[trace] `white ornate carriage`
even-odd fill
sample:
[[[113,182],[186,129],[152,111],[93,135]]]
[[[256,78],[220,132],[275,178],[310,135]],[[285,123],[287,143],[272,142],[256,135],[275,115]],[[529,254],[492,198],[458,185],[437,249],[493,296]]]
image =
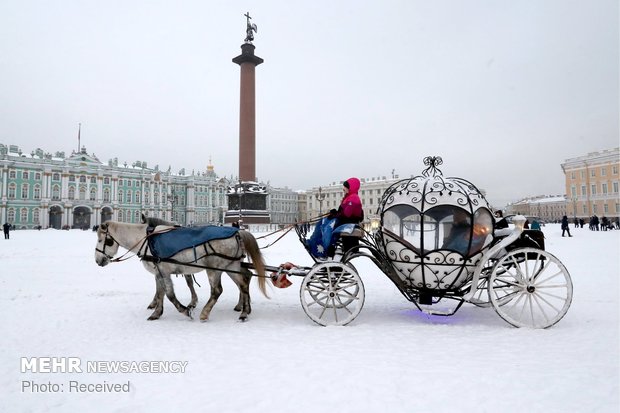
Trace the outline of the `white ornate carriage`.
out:
[[[366,233],[360,238],[360,246],[331,261],[318,260],[305,276],[301,288],[301,302],[305,312],[314,321],[322,325],[343,325],[352,321],[360,312],[364,302],[364,285],[351,261],[356,258],[365,257],[373,261],[392,281],[408,300],[425,313],[437,315],[452,315],[466,302],[482,307],[491,306],[507,322],[518,327],[546,328],[558,322],[567,312],[572,299],[572,283],[568,271],[556,257],[545,251],[541,232],[522,229],[525,218],[513,220],[514,228],[496,230],[493,213],[483,194],[472,183],[460,178],[445,178],[437,167],[443,162],[440,157],[427,157],[424,161],[427,167],[421,175],[397,182],[384,192],[380,205],[381,226],[374,234]],[[452,300],[452,307],[436,310],[436,305],[444,299]],[[298,233],[303,242],[305,233],[298,229]]]

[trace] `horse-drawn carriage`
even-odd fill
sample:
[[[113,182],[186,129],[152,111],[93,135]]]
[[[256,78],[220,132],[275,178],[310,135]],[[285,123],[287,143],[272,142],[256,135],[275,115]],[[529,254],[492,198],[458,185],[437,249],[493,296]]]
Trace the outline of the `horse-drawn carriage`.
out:
[[[424,160],[428,168],[419,176],[397,182],[386,190],[380,201],[380,227],[371,233],[358,228],[357,232],[346,236],[359,236],[359,246],[336,256],[334,260],[322,260],[313,256],[315,263],[305,274],[301,289],[301,304],[308,317],[320,325],[345,325],[354,320],[363,307],[365,295],[363,282],[352,263],[357,258],[369,258],[394,283],[401,293],[421,311],[436,315],[452,315],[466,302],[482,307],[492,306],[501,318],[516,327],[548,328],[558,322],[567,312],[572,300],[572,283],[568,271],[558,259],[545,250],[542,232],[522,229],[525,219],[514,219],[514,228],[495,229],[495,219],[482,193],[471,183],[460,178],[444,178],[438,167],[442,159],[429,157]],[[296,226],[297,232],[302,244],[307,245],[308,236],[306,226]],[[436,310],[437,304],[449,300],[453,306]]]
[[[156,276],[157,291],[150,307],[156,309],[150,319],[158,319],[163,310],[164,292],[180,312],[191,317],[191,306],[185,307],[176,300],[170,274],[193,273],[207,270],[211,287],[211,296],[201,313],[201,319],[206,321],[221,292],[220,274],[227,271],[240,289],[239,304],[234,308],[241,312],[240,319],[245,320],[250,312],[249,284],[252,276],[258,276],[260,289],[264,292],[265,270],[303,277],[300,294],[302,308],[311,320],[321,325],[346,325],[355,319],[362,309],[365,298],[364,285],[352,261],[359,258],[368,258],[394,283],[400,292],[420,310],[428,314],[450,316],[466,302],[482,307],[492,306],[501,318],[516,327],[548,328],[558,322],[567,312],[572,300],[572,283],[568,271],[558,259],[544,249],[544,238],[541,231],[524,230],[525,217],[513,218],[513,228],[496,229],[494,216],[482,193],[472,183],[460,178],[444,178],[437,166],[442,164],[441,158],[427,157],[424,161],[427,167],[420,176],[396,182],[385,191],[379,204],[380,227],[371,233],[358,226],[351,231],[334,231],[341,236],[358,237],[357,247],[344,251],[341,242],[331,257],[317,256],[316,250],[309,246],[308,225],[295,225],[298,236],[314,261],[313,267],[295,267],[291,265],[276,267],[264,266],[255,238],[247,231],[233,229],[230,236],[218,236],[209,240],[194,241],[182,247],[175,240],[172,252],[164,256],[155,252],[159,249],[153,243],[153,236],[176,230],[168,227],[149,235],[144,233],[147,225],[112,223],[103,224],[99,227],[95,259],[102,266],[125,258],[114,258],[120,246],[139,256],[147,269]],[[247,252],[251,257],[252,263],[242,262]],[[451,304],[437,310],[439,302]]]

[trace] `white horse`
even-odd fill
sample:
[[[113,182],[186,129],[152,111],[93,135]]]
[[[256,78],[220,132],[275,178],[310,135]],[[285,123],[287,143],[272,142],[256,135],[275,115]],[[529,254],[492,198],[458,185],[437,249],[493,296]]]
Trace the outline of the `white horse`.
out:
[[[100,225],[97,234],[97,242],[95,250],[95,261],[100,267],[119,260],[114,258],[120,246],[140,257],[145,268],[156,276],[158,298],[154,312],[148,319],[153,320],[158,319],[163,312],[163,292],[181,313],[191,317],[191,309],[182,305],[175,296],[171,274],[194,274],[206,268],[211,288],[211,296],[201,312],[200,319],[206,321],[212,309],[222,292],[221,275],[223,271],[228,273],[240,290],[240,299],[235,310],[241,312],[239,319],[245,321],[251,312],[249,287],[253,272],[240,265],[247,252],[258,276],[259,289],[267,297],[265,277],[265,265],[256,240],[251,233],[240,229],[233,237],[209,241],[195,248],[205,252],[202,256],[196,258],[194,249],[183,250],[167,259],[160,260],[152,255],[148,245],[146,230],[148,224],[131,224],[110,221]],[[159,226],[157,232],[173,228]]]

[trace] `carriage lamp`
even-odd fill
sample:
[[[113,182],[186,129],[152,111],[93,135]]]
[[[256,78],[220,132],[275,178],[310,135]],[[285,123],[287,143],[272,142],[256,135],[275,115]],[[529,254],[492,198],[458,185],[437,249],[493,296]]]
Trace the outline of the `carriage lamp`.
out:
[[[512,220],[516,228],[522,231],[524,230],[524,226],[526,221],[526,217],[522,215],[516,215]]]

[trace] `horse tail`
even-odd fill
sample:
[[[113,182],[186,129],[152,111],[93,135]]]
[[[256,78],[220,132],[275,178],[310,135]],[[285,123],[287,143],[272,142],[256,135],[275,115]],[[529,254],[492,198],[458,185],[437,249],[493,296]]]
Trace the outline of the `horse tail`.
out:
[[[265,297],[269,298],[266,288],[266,283],[265,264],[259,247],[255,238],[251,233],[244,230],[237,231],[241,237],[244,247],[252,262],[255,270],[258,276],[258,282],[259,288]]]

